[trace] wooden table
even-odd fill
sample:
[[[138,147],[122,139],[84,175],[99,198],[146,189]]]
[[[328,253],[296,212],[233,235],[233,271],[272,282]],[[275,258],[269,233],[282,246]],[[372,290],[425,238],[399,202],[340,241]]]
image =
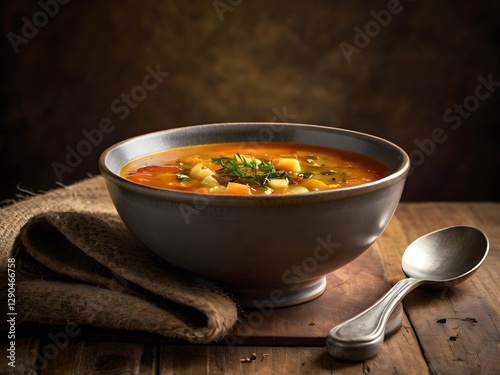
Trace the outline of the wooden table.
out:
[[[119,340],[105,332],[97,336],[80,335],[69,341],[57,336],[57,331],[37,325],[19,328],[16,344],[16,368],[14,372],[5,363],[5,353],[0,357],[0,372],[8,374],[197,374],[303,374],[389,374],[500,374],[500,203],[402,203],[389,225],[377,242],[384,262],[387,277],[392,285],[404,276],[399,265],[402,254],[408,243],[427,232],[454,225],[466,225],[478,227],[486,233],[490,242],[490,252],[485,262],[473,277],[457,287],[436,293],[418,289],[405,298],[402,328],[386,340],[378,356],[360,363],[343,363],[332,358],[322,346],[287,346],[257,345],[253,346],[199,345],[156,341],[145,336],[137,336],[132,340]],[[242,358],[250,357],[254,352],[257,358],[248,362],[241,362]],[[6,342],[1,343],[2,354],[6,352]]]

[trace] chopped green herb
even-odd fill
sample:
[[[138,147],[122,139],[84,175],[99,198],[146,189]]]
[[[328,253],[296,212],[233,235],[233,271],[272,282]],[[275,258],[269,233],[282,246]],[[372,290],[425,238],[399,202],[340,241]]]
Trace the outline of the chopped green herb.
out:
[[[178,180],[183,182],[189,180],[190,177],[184,174],[176,174],[176,176]]]
[[[227,157],[213,158],[212,163],[219,164],[223,167],[216,171],[217,174],[238,178],[247,183],[254,183],[261,187],[263,191],[267,191],[266,183],[273,179],[287,179],[293,183],[292,175],[286,171],[276,170],[271,161],[263,161],[258,164],[255,158],[242,157],[240,154],[236,154],[233,158]]]

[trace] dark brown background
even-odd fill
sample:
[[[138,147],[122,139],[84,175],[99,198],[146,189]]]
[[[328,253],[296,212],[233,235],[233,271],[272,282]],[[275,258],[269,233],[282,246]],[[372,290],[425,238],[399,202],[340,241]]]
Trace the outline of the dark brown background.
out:
[[[403,200],[498,200],[500,196],[498,139],[500,86],[455,130],[442,118],[445,111],[475,93],[479,75],[500,82],[500,6],[498,1],[401,1],[402,12],[392,15],[390,23],[348,62],[339,46],[343,42],[354,45],[355,27],[363,29],[373,18],[369,11],[387,9],[388,1],[254,1],[220,0],[231,8],[220,17],[212,1],[68,1],[16,52],[7,37],[11,32],[21,36],[25,18],[31,20],[42,9],[36,1],[3,0],[2,5],[2,32],[0,153],[2,162],[0,200],[15,197],[16,186],[35,191],[56,187],[57,177],[51,164],[56,161],[64,164],[68,146],[74,148],[85,138],[81,131],[97,129],[102,118],[110,118],[115,126],[72,171],[64,174],[61,183],[67,184],[97,172],[98,155],[107,147],[127,137],[156,130],[204,123],[242,121],[269,121],[286,108],[290,121],[340,127],[378,135],[397,143],[413,156],[418,148],[416,142],[430,138],[435,128],[442,128],[447,137],[415,170],[408,180]],[[111,107],[112,102],[142,83],[148,65],[153,68],[159,63],[159,70],[170,73],[124,120]]]

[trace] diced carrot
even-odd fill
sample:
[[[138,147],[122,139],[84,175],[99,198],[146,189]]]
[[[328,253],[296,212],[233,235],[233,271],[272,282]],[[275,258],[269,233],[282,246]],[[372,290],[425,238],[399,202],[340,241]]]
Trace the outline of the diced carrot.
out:
[[[229,182],[226,189],[225,194],[236,195],[251,195],[251,191],[249,186],[243,184],[231,182]]]
[[[302,181],[300,185],[305,187],[310,190],[315,189],[326,189],[327,187],[328,186],[324,183],[316,179],[312,178],[304,181]]]

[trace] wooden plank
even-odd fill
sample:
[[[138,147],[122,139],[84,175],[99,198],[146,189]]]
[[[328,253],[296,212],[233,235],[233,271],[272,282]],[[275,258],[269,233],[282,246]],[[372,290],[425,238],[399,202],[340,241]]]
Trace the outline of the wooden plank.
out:
[[[353,363],[339,361],[330,356],[324,347],[242,346],[233,346],[213,345],[203,346],[181,345],[161,345],[159,375],[184,374],[188,375],[213,374],[297,374],[327,374],[364,375],[368,373],[383,374],[391,373],[396,374],[411,374],[420,375],[427,372],[427,366],[420,352],[419,346],[407,319],[403,316],[403,329],[386,340],[379,355],[363,362]],[[254,360],[251,359],[254,352],[256,356]]]
[[[44,343],[45,347],[42,352],[45,357],[45,363],[41,375],[78,374],[129,374],[152,375],[156,374],[158,351],[156,345],[135,343],[99,342],[91,341],[71,340],[66,346],[59,348],[59,352],[53,352],[49,342]]]
[[[350,364],[346,366],[331,358],[322,348],[312,347],[284,347],[250,346],[229,347],[221,346],[175,346],[163,345],[161,353],[160,375],[183,374],[187,375],[214,374],[257,374],[261,375],[282,374],[298,374],[302,373],[315,374],[331,374],[334,370],[340,374],[362,374],[364,364]],[[255,360],[251,360],[253,352],[256,356]]]
[[[454,290],[445,290],[437,296],[433,293],[420,290],[409,296],[406,306],[411,321],[424,351],[425,356],[432,371],[438,374],[445,373],[461,373],[474,374],[478,373],[491,374],[500,369],[500,336],[499,332],[500,322],[498,311],[486,301],[477,297],[474,282],[470,282],[466,287]]]

